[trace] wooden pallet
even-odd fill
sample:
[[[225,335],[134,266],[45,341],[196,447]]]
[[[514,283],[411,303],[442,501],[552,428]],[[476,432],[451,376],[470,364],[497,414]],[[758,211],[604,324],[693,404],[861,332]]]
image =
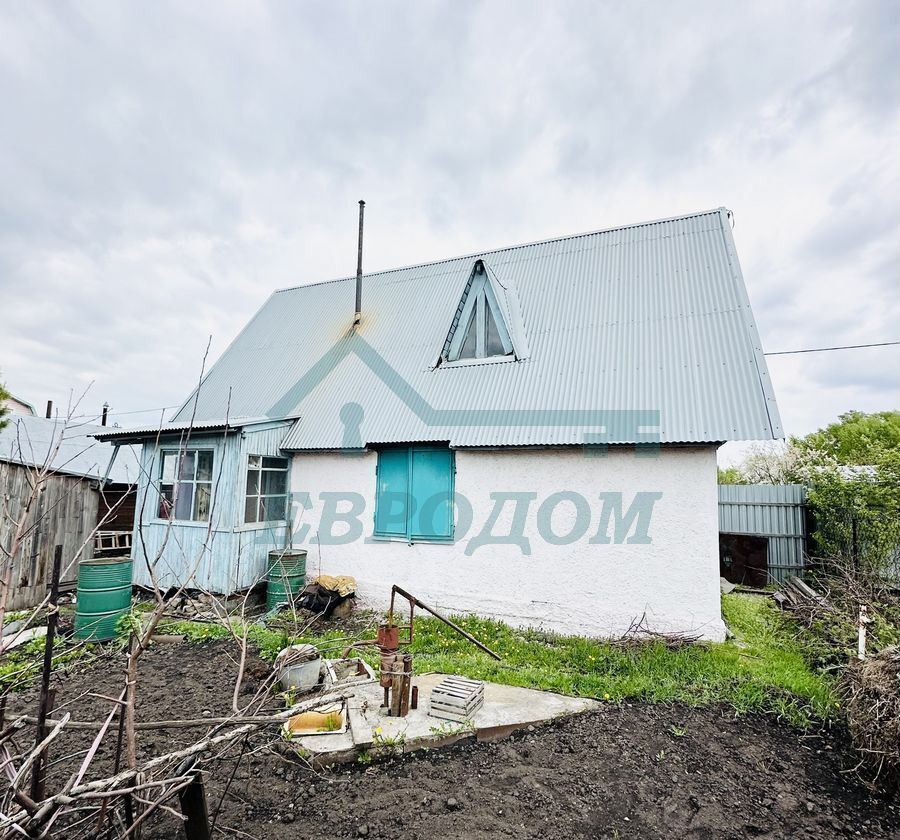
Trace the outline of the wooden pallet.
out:
[[[101,553],[116,552],[122,553],[127,555],[131,552],[132,544],[132,531],[97,531],[94,537],[94,550],[95,554]]]
[[[431,692],[429,714],[434,717],[459,722],[463,722],[471,719],[484,703],[484,683],[457,676],[450,676],[441,681]]]

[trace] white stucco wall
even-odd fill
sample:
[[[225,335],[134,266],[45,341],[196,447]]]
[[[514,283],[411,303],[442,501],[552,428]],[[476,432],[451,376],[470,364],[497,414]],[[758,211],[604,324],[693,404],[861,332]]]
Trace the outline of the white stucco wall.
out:
[[[469,498],[475,514],[471,529],[451,545],[372,541],[376,454],[297,454],[293,461],[292,488],[295,493],[308,493],[313,507],[305,511],[295,504],[295,527],[307,530],[294,544],[308,549],[308,573],[350,574],[358,580],[358,595],[366,604],[385,610],[391,585],[397,583],[425,601],[450,612],[474,612],[518,625],[589,635],[619,635],[643,615],[653,630],[694,632],[718,641],[724,637],[719,594],[716,466],[715,447],[692,448],[663,448],[656,457],[639,456],[629,449],[612,450],[603,457],[588,456],[581,449],[474,451],[456,451],[456,492]],[[621,492],[625,511],[638,491],[658,493],[648,531],[651,544],[590,544],[601,519],[600,493]],[[545,498],[556,491],[576,491],[591,503],[591,523],[583,537],[569,545],[549,545],[539,533],[536,510]],[[537,492],[537,499],[530,504],[524,532],[530,543],[530,555],[514,544],[486,544],[466,554],[495,507],[491,492]],[[321,492],[359,492],[365,500],[362,535],[349,544],[337,545],[326,537],[316,538],[323,506]],[[551,520],[554,533],[565,534],[575,521],[574,505],[567,501],[556,507]],[[514,512],[513,503],[507,503],[491,533],[508,535]],[[344,534],[348,526],[337,523],[331,533]]]

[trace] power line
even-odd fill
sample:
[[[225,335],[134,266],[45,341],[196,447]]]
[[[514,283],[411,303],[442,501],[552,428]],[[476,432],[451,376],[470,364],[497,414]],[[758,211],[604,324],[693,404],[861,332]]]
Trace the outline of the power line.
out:
[[[849,345],[781,351],[765,352],[764,356],[790,355],[799,354],[880,347],[900,345],[900,340],[883,342],[854,345]],[[109,416],[120,416],[163,411],[180,407],[180,403],[173,405],[138,410],[118,411],[110,409]],[[72,416],[78,418],[99,416],[99,414],[84,413]]]
[[[174,408],[179,407],[181,404],[152,408],[137,410],[121,411],[109,410],[109,417],[116,416],[163,411]],[[99,413],[82,413],[84,414],[73,415],[73,417],[89,417],[100,416]]]
[[[900,345],[900,341],[888,341],[886,342],[872,343],[866,344],[838,346],[782,351],[777,351],[764,353],[765,356],[785,355],[844,350]]]

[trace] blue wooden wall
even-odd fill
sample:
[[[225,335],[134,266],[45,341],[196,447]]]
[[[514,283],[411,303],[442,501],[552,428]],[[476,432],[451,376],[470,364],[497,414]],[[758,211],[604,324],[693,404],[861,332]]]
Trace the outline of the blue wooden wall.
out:
[[[266,422],[228,433],[192,434],[188,447],[214,450],[213,483],[210,523],[175,522],[158,519],[160,450],[178,448],[179,438],[145,443],[142,450],[133,543],[134,583],[146,587],[153,586],[152,565],[158,586],[163,589],[181,585],[226,594],[249,587],[264,577],[268,551],[285,545],[286,523],[268,523],[247,525],[243,523],[248,455],[280,456],[279,446],[288,425],[283,422]]]

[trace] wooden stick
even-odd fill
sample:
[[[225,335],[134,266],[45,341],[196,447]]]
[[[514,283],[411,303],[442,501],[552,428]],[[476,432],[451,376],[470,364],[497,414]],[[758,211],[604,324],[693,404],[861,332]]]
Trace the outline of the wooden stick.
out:
[[[145,764],[141,771],[145,774],[170,762],[190,757],[206,751],[212,747],[250,733],[266,723],[284,721],[296,714],[312,709],[320,705],[334,703],[348,699],[350,694],[333,692],[311,698],[295,704],[289,708],[263,721],[254,721],[241,725],[229,732],[205,738],[190,746],[175,752],[156,757]],[[113,776],[85,783],[74,788],[66,794],[57,794],[39,803],[42,810],[59,805],[70,804],[79,798],[99,798],[122,795],[125,791],[116,789],[118,785],[129,782],[138,775],[138,770],[127,769]],[[28,821],[27,813],[13,816],[0,814],[0,829]],[[68,721],[68,713],[46,740],[50,741]]]
[[[57,736],[68,721],[69,715],[68,713],[59,721],[51,732],[38,744],[27,758],[13,780],[11,787],[17,788],[36,759],[38,755],[42,753]]]
[[[192,719],[178,719],[155,721],[142,721],[135,724],[135,730],[176,729],[209,727],[216,726],[239,725],[247,723],[272,723],[284,720],[283,713],[275,713],[271,715],[239,716]],[[101,729],[104,724],[98,721],[69,721],[66,729],[92,731]],[[37,717],[25,715],[19,718],[19,726],[37,723]],[[46,722],[48,726],[55,725],[59,720],[48,718]]]

